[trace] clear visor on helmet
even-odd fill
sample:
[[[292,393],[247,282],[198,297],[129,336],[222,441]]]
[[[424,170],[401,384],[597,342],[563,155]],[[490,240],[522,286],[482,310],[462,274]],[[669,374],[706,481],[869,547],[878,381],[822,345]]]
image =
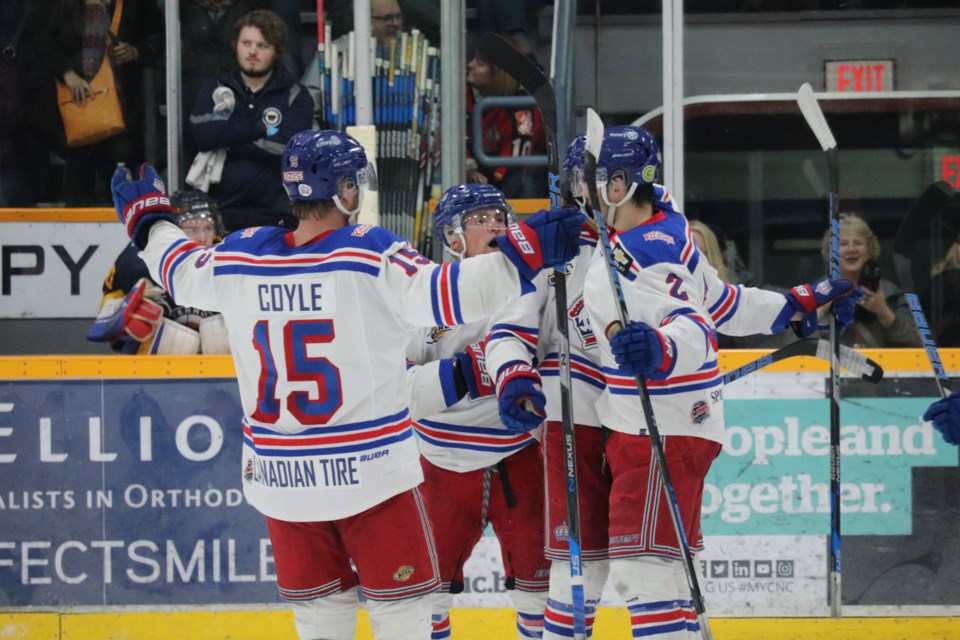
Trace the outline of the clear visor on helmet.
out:
[[[582,197],[585,185],[583,170],[582,168],[574,168],[570,174],[570,181],[569,188],[572,195],[576,198]]]
[[[497,230],[504,229],[516,221],[516,217],[512,208],[508,206],[506,207],[486,207],[467,212],[462,215],[460,222],[463,229],[470,227],[474,227],[492,230]]]

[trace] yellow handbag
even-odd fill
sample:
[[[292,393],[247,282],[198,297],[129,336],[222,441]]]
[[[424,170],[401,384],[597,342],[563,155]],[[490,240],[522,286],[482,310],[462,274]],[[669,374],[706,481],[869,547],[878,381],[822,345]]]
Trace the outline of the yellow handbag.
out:
[[[87,146],[122,133],[125,129],[125,123],[113,72],[109,57],[105,56],[99,70],[89,84],[93,96],[82,107],[74,104],[69,88],[61,81],[56,82],[58,101],[68,146],[73,147]],[[117,33],[122,8],[123,0],[117,0],[110,29],[111,33]]]

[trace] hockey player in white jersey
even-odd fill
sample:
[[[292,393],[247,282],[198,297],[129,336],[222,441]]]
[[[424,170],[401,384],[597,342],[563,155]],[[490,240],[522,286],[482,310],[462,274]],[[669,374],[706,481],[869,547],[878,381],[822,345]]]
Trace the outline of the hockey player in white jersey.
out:
[[[545,264],[559,264],[574,257],[580,219],[566,212],[543,212],[510,227],[495,254],[445,266],[431,263],[386,229],[352,224],[365,190],[376,182],[360,144],[338,131],[305,131],[290,139],[282,160],[283,181],[300,224],[294,232],[265,227],[237,231],[216,247],[205,248],[189,241],[176,225],[159,176],[145,164],[137,181],[122,167],[113,178],[116,210],[152,273],[178,303],[224,313],[244,411],[242,481],[246,499],[267,517],[281,598],[292,602],[298,634],[305,639],[347,640],[355,635],[358,588],[364,595],[376,639],[430,638],[429,594],[438,587],[432,537],[417,485],[423,480],[410,420],[403,351],[408,326],[450,325],[483,318],[521,290]]]
[[[607,129],[597,164],[597,188],[608,210],[607,222],[613,227],[612,250],[631,323],[621,328],[605,255],[599,250],[591,261],[584,288],[586,308],[598,342],[606,387],[597,406],[601,424],[610,431],[603,451],[612,476],[609,519],[610,577],[630,610],[633,637],[679,639],[699,637],[699,628],[680,559],[680,550],[651,450],[634,376],[645,375],[690,548],[701,549],[700,511],[704,479],[713,459],[719,454],[723,435],[722,379],[717,364],[716,330],[733,335],[783,332],[793,320],[816,324],[816,309],[855,292],[852,281],[826,280],[793,288],[784,294],[730,285],[721,281],[696,248],[686,219],[665,199],[657,197],[653,183],[660,165],[659,149],[653,137],[642,128],[627,126]],[[833,305],[841,323],[852,320],[852,298]]]
[[[419,440],[425,479],[420,489],[425,498],[436,541],[442,586],[433,613],[433,640],[451,637],[449,613],[454,594],[464,590],[463,567],[490,522],[501,547],[506,586],[517,613],[518,638],[541,638],[550,567],[543,553],[543,468],[538,443],[543,415],[510,429],[501,424],[494,389],[499,386],[501,400],[515,405],[511,387],[528,394],[542,415],[544,396],[537,386],[541,380],[532,366],[514,373],[512,380],[496,379],[484,367],[483,345],[490,325],[505,309],[499,310],[492,319],[452,327],[440,326],[418,332],[407,346],[412,399],[411,408]],[[449,188],[439,200],[433,217],[437,240],[456,261],[498,251],[497,240],[514,220],[514,213],[503,194],[490,184],[465,184]]]

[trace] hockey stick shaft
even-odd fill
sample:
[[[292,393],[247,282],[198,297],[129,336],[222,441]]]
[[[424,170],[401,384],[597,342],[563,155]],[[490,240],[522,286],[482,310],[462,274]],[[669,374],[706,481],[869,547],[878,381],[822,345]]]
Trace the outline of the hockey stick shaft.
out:
[[[645,378],[637,374],[635,381],[643,412],[654,460],[661,477],[664,493],[669,505],[671,520],[681,553],[681,557],[695,611],[700,625],[700,632],[705,640],[712,640],[712,634],[706,614],[704,602],[678,503],[676,494],[665,457],[662,438],[655,417]],[[621,327],[626,327],[630,322],[617,267],[605,221],[602,214],[596,179],[596,165],[603,139],[603,123],[593,109],[588,109],[587,116],[585,179],[588,188],[590,205],[600,236],[601,243],[607,263],[607,271],[612,291],[615,298]]]
[[[940,181],[930,185],[912,206],[901,224],[894,241],[893,248],[894,265],[900,285],[908,302],[912,319],[933,372],[940,396],[945,398],[950,394],[949,381],[932,331],[928,323],[914,285],[911,260],[913,248],[920,230],[928,228],[933,220],[940,214],[953,196],[953,190],[946,182]]]
[[[555,308],[559,338],[558,349],[562,429],[565,455],[566,487],[566,498],[573,612],[573,635],[576,640],[586,640],[586,618],[581,546],[579,496],[576,467],[576,444],[573,419],[572,378],[570,360],[569,325],[567,317],[568,305],[565,268],[557,268],[552,274]],[[555,93],[547,78],[535,64],[503,38],[494,34],[485,34],[479,46],[482,57],[513,77],[536,101],[543,120],[546,137],[548,161],[548,191],[551,209],[562,208],[557,140],[557,110]]]
[[[841,475],[840,440],[839,334],[836,317],[830,313],[829,338],[831,346],[830,369],[826,390],[830,403],[830,529],[829,556],[830,578],[828,588],[828,601],[833,618],[841,615],[842,600],[840,487]],[[829,217],[830,235],[829,270],[831,279],[840,278],[839,255],[839,172],[836,141],[809,84],[804,83],[798,91],[797,99],[798,105],[807,123],[819,142],[827,160],[829,188]]]

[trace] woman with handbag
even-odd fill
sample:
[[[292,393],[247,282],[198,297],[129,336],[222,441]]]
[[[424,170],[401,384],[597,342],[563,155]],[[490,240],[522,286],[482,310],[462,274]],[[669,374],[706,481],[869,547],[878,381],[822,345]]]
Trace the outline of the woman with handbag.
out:
[[[68,206],[85,206],[109,204],[111,199],[108,189],[109,179],[118,161],[132,166],[143,161],[143,69],[159,58],[163,50],[163,16],[154,0],[54,0],[44,12],[49,19],[38,36],[37,49],[57,83],[58,105],[63,119],[66,148],[65,201]]]

